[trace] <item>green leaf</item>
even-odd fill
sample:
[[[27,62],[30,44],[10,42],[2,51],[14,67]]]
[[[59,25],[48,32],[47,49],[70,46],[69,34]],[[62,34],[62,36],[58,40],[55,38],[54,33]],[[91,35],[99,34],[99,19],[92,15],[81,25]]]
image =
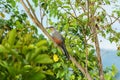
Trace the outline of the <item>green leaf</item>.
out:
[[[106,4],[109,4],[110,6],[110,1],[108,0],[104,0]]]
[[[62,70],[58,71],[57,76],[57,78],[62,77],[65,75],[65,71],[60,71]]]
[[[10,51],[6,50],[6,49],[3,45],[0,45],[0,53],[8,53]]]
[[[12,3],[11,4],[14,8],[16,4],[15,0],[7,0],[8,3]]]
[[[45,74],[44,74],[40,72],[28,72],[30,73],[26,73],[23,78],[23,80],[42,80],[46,77]]]
[[[61,5],[63,4],[61,0],[56,0],[60,6]]]
[[[113,77],[109,74],[111,73],[106,73],[105,76],[105,80],[113,80],[111,78]]]
[[[115,65],[112,65],[112,76],[114,77],[117,73],[118,71]]]
[[[120,50],[117,51],[117,56],[120,56]]]
[[[63,6],[63,8],[70,8],[70,6]]]
[[[35,45],[38,47],[42,46],[48,43],[47,42],[46,40],[41,40]]]
[[[0,60],[0,65],[5,68],[8,68],[8,66],[7,62],[3,61]]]
[[[35,73],[33,77],[30,79],[28,80],[43,80],[46,76],[40,72],[39,73]]]
[[[50,57],[50,56],[46,54],[41,54],[37,56],[34,61],[37,63],[44,64],[54,63],[53,62],[52,58],[51,60]]]
[[[43,73],[45,74],[54,76],[53,75],[55,74],[50,70],[48,70]]]
[[[38,5],[38,0],[31,0],[34,2],[36,8]]]
[[[22,24],[18,21],[15,22],[17,28],[19,29],[23,28],[23,24]]]
[[[60,68],[61,64],[62,63],[56,63],[52,66],[54,66],[54,69]]]
[[[24,43],[29,44],[30,43],[32,38],[32,34],[30,33],[26,34],[25,33],[24,39]]]
[[[35,45],[31,44],[28,46],[29,51],[30,50],[35,49]]]
[[[15,70],[13,66],[9,66],[7,62],[5,61],[0,61],[0,65],[6,69],[7,69],[7,71],[11,74],[9,75],[13,75],[14,77],[15,73]]]
[[[16,3],[14,0],[10,0],[13,7],[15,7]]]
[[[25,65],[22,70],[24,71],[22,72],[24,72],[28,71],[32,69],[32,66],[30,65]]]
[[[16,29],[12,29],[9,33],[8,43],[12,46],[14,44],[16,36]]]
[[[55,49],[54,47],[51,51],[54,53],[58,52],[57,51],[56,47]]]

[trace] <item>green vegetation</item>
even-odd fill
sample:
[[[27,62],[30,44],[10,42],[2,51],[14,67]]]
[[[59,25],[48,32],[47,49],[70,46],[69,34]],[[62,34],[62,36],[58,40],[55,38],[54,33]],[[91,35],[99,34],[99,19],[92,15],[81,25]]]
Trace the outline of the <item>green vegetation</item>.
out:
[[[116,1],[104,0],[101,1],[97,0],[55,0],[57,1],[51,0],[31,0],[30,3],[32,6],[32,8],[29,4],[28,0],[23,0],[23,1],[27,1],[24,3],[28,3],[29,8],[27,12],[26,8],[25,11],[20,10],[19,11],[17,5],[21,6],[22,5],[24,9],[25,7],[22,3],[22,0],[18,1],[20,0],[2,0],[0,2],[0,80],[91,80],[91,78],[97,80],[114,80],[116,75],[118,71],[114,65],[111,66],[111,68],[106,68],[104,71],[102,68],[102,64],[100,60],[101,59],[98,35],[100,35],[107,39],[111,42],[115,42],[119,47],[120,36],[120,32],[116,32],[112,27],[113,24],[117,21],[119,21],[120,14],[120,10],[118,9],[119,5],[115,5],[116,8],[113,10],[111,14],[108,14],[104,8],[104,7],[101,6],[107,5],[108,6],[114,3],[116,4],[117,0]],[[52,25],[56,27],[56,29],[63,33],[64,39],[65,37],[65,43],[69,54],[75,58],[75,60],[72,60],[72,57],[68,62],[60,49],[54,45],[51,39],[47,39],[46,40],[45,35],[49,38],[47,34],[46,35],[46,30],[43,26],[47,24]],[[37,27],[41,29],[45,34],[39,34],[39,29],[38,31]],[[36,16],[34,15],[39,16],[33,13],[35,12],[40,14],[40,19],[39,17],[35,17]],[[78,64],[83,67],[81,68],[75,64]],[[30,19],[32,19],[34,23],[31,23]],[[40,12],[35,10],[39,8]],[[40,22],[37,21],[37,18],[38,18]],[[94,44],[89,44],[89,42],[93,43]],[[32,13],[32,16],[28,14]],[[97,55],[93,54],[96,52]],[[101,74],[103,77],[100,77]],[[77,61],[77,63],[74,62]],[[83,71],[80,70],[83,69]],[[30,12],[28,11],[31,10]],[[104,76],[103,75],[104,72]]]

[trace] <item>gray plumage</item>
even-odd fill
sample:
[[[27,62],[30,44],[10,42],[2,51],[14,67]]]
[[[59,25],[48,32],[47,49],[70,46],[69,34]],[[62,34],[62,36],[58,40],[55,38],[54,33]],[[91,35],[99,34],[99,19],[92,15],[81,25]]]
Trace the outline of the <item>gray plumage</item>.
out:
[[[55,42],[55,39],[59,40],[57,41],[61,43],[58,43],[56,42],[57,45],[61,47],[65,55],[68,59],[70,58],[67,50],[65,45],[65,41],[62,35],[57,31],[56,30],[54,27],[48,27],[51,28],[52,32],[52,37]]]
[[[54,37],[62,41],[63,44],[65,41],[63,37],[59,32],[55,30],[52,34],[52,37]]]

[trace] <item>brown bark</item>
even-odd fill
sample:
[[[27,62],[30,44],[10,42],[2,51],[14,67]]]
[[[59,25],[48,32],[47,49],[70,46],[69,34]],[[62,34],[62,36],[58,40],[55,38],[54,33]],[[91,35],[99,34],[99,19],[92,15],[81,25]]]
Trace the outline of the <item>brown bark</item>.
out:
[[[101,57],[100,52],[99,41],[98,40],[97,31],[96,27],[93,27],[93,33],[94,31],[93,35],[94,33],[94,38],[96,50],[97,57],[99,69],[100,80],[104,80],[104,75],[103,70]]]

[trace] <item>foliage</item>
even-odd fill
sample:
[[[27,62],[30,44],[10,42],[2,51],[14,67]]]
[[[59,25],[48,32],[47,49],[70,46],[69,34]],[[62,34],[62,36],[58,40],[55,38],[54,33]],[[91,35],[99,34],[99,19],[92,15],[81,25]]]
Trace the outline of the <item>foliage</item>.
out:
[[[110,67],[107,67],[105,73],[106,73],[105,76],[105,80],[115,80],[115,76],[118,72],[117,67],[116,69],[115,65],[112,65],[111,69]]]
[[[120,50],[117,51],[117,56],[120,56]]]
[[[42,79],[49,80],[86,80],[87,78],[83,75],[81,71],[78,70],[74,64],[69,61],[66,61],[66,60],[62,53],[59,49],[55,48],[51,41],[46,40],[43,35],[38,34],[37,28],[33,25],[30,24],[32,23],[28,20],[28,16],[23,11],[19,11],[17,7],[19,0],[6,0],[6,2],[2,1],[0,1],[0,7],[1,11],[0,12],[0,63],[0,79],[3,80],[44,80]],[[96,50],[95,51],[94,45],[93,45],[88,42],[94,43],[94,31],[93,27],[97,28],[97,33],[105,38],[109,39],[110,42],[118,42],[120,33],[119,33],[114,30],[113,31],[112,25],[115,21],[119,20],[119,16],[120,12],[118,9],[112,10],[112,14],[108,14],[106,10],[105,10],[103,6],[105,5],[109,6],[116,1],[105,0],[101,1],[97,0],[55,0],[57,1],[51,0],[33,0],[29,2],[32,3],[33,8],[36,9],[39,7],[44,12],[40,13],[41,20],[46,17],[48,18],[49,25],[53,25],[56,26],[57,30],[58,30],[63,33],[63,35],[65,38],[67,49],[69,53],[70,54],[75,57],[78,62],[83,66],[81,67],[87,68],[88,71],[93,79],[98,80],[99,80],[99,72],[98,70],[99,68],[97,60],[96,55],[94,54]],[[104,76],[106,80],[112,80],[116,74],[117,70],[113,64],[112,69],[108,69],[104,70]],[[10,15],[10,19],[5,19],[6,15]],[[89,1],[89,6],[87,6],[88,4]],[[1,10],[4,9],[4,12]],[[33,10],[37,11],[38,14],[38,10]],[[16,2],[14,1],[18,1],[18,3]],[[106,36],[109,35],[109,37]],[[86,60],[87,57],[87,62]]]
[[[48,56],[48,52],[49,46],[46,44],[48,44],[47,40],[42,36],[44,35],[38,35],[38,32],[35,26],[31,25],[27,18],[26,14],[25,13],[21,13],[14,11],[16,12],[12,12],[12,16],[11,14],[10,19],[7,20],[3,18],[0,18],[0,55],[0,80],[43,80],[47,75],[52,76],[53,76],[53,71],[49,67],[51,63],[52,65],[53,61],[49,54]],[[11,6],[6,3],[2,4],[0,5],[7,6]],[[2,13],[3,15],[6,13]],[[9,15],[9,14],[10,13],[6,14]]]
[[[61,33],[62,31],[66,41],[66,43],[69,53],[75,57],[80,64],[82,64],[83,67],[86,67],[86,51],[88,48],[88,70],[91,76],[95,79],[99,79],[98,76],[98,70],[97,61],[94,54],[94,45],[89,44],[89,40],[90,42],[94,42],[94,30],[93,26],[94,27],[97,29],[97,33],[110,41],[111,43],[114,42],[118,43],[119,41],[119,37],[120,33],[115,30],[114,29],[112,26],[118,19],[119,22],[119,12],[120,12],[116,7],[113,11],[112,9],[112,13],[110,15],[104,8],[104,6],[109,6],[114,3],[117,4],[117,1],[103,0],[104,1],[94,0],[59,0],[55,1],[51,0],[43,1],[45,0],[40,0],[41,4],[42,2],[41,6],[45,12],[45,13],[49,15],[48,17],[49,23],[50,25],[54,25]],[[80,76],[79,76],[74,73],[73,78],[75,80],[79,79],[84,80],[84,78]],[[79,70],[78,72],[72,65],[73,72],[75,72],[76,72],[76,74],[80,74]],[[105,79],[106,79],[108,80],[109,79],[105,77]],[[55,20],[53,19],[54,17],[55,19]],[[107,73],[104,74],[107,75]],[[114,76],[109,76],[112,77]],[[116,16],[117,14],[117,18]],[[110,72],[109,74],[111,74]]]

